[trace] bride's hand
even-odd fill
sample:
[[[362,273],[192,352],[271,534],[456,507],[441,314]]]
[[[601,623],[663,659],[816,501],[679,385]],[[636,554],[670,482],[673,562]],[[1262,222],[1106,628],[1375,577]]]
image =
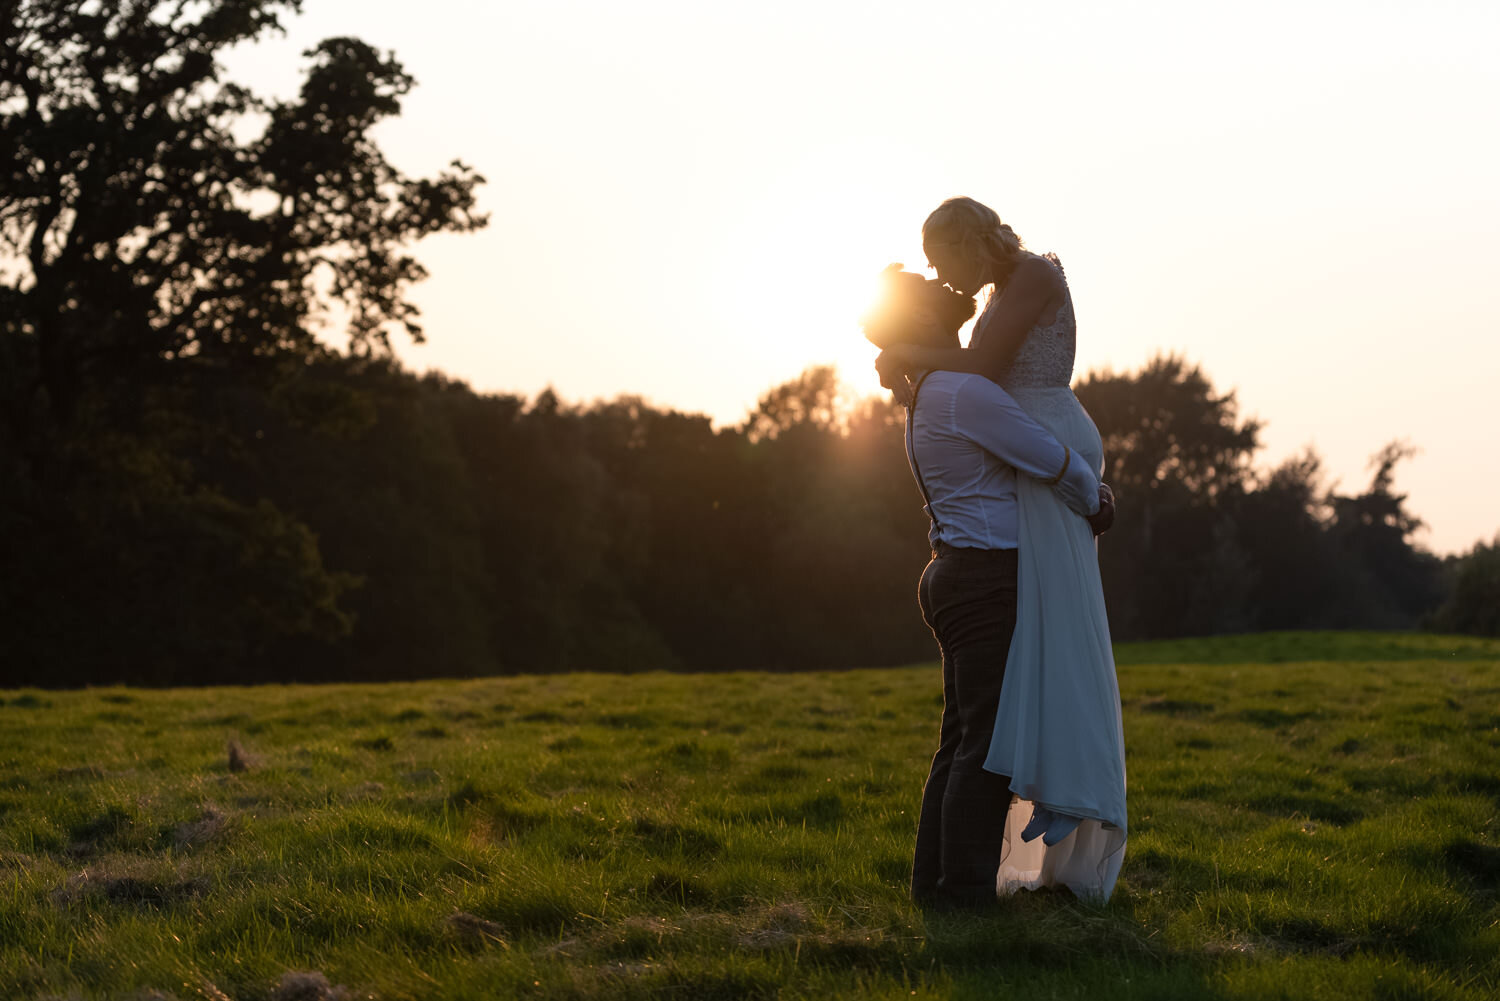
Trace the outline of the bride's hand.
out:
[[[1099,489],[1100,508],[1097,513],[1087,518],[1093,532],[1096,537],[1109,530],[1115,520],[1115,499],[1113,491],[1107,484],[1101,482]]]
[[[905,343],[895,343],[884,349],[876,358],[875,366],[881,377],[882,385],[888,388],[906,374],[910,366],[910,357]]]
[[[898,403],[905,405],[909,403],[910,389],[905,374],[905,360],[900,351],[900,344],[883,350],[874,363],[882,386],[892,391]]]

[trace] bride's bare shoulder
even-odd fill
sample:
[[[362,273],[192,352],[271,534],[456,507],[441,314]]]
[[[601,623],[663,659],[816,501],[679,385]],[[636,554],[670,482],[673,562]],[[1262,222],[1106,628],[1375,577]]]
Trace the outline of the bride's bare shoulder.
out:
[[[1060,263],[1052,253],[1045,256],[1027,251],[1023,251],[1012,275],[1012,283],[1019,281],[1029,286],[1044,286],[1060,292],[1065,286],[1065,281]]]

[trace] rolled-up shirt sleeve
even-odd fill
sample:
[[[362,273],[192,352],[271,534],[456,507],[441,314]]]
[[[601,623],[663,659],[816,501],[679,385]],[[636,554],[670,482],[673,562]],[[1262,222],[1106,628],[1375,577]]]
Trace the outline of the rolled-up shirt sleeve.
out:
[[[1099,511],[1099,480],[1087,462],[1065,446],[1023,410],[1009,393],[986,379],[973,379],[964,384],[957,397],[956,427],[972,442],[1027,476],[1050,483],[1070,509],[1084,517]]]

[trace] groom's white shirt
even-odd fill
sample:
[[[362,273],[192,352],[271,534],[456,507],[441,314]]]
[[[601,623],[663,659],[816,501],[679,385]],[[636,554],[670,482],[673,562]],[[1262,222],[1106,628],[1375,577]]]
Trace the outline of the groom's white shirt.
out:
[[[908,414],[906,442],[909,461],[925,486],[931,504],[923,506],[935,523],[928,536],[935,549],[939,541],[955,547],[981,549],[1013,549],[1018,547],[1016,480],[1018,473],[1046,481],[1064,473],[1054,486],[1068,507],[1083,516],[1099,511],[1099,478],[1076,452],[1065,460],[1066,447],[1029,416],[1005,390],[981,375],[934,370],[922,380],[915,406]]]

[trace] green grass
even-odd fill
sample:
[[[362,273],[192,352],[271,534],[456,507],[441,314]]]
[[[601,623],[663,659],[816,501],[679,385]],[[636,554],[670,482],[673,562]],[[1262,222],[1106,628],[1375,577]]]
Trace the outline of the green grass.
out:
[[[993,917],[923,916],[904,899],[916,808],[938,723],[935,667],[787,675],[583,675],[396,684],[146,691],[0,691],[0,998],[318,998],[281,981],[289,971],[318,971],[355,998],[956,998],[1494,998],[1500,976],[1500,642],[1412,635],[1283,634],[1120,647],[1133,830],[1120,883],[1108,907],[1092,908],[1061,893],[1019,894]],[[242,746],[250,767],[230,771],[228,742]]]

